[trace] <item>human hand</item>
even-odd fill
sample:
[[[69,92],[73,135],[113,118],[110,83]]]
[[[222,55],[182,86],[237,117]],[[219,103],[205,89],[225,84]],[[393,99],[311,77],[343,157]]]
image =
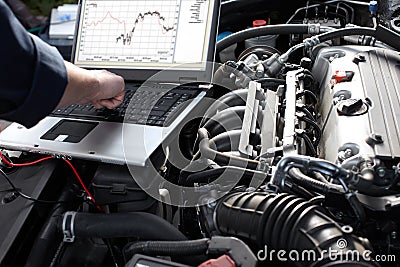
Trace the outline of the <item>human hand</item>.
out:
[[[111,109],[116,107],[122,103],[124,96],[124,82],[123,78],[108,71],[104,70],[88,70],[80,68],[66,61],[65,64],[68,75],[68,83],[63,96],[58,105],[57,108],[68,106],[72,104],[83,104],[92,103],[97,108],[105,107]]]
[[[109,109],[112,109],[118,106],[123,102],[124,96],[124,82],[123,78],[105,70],[94,70],[90,71],[97,77],[98,83],[95,87],[94,91],[94,95],[88,97],[88,102],[90,102],[97,108],[105,107]]]

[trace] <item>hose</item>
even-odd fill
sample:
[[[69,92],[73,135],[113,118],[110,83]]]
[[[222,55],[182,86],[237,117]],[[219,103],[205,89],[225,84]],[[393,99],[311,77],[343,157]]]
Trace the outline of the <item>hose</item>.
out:
[[[235,179],[239,174],[243,178],[253,178],[258,177],[258,180],[264,180],[267,178],[267,174],[263,172],[240,168],[232,166],[225,166],[215,169],[207,170],[191,174],[186,178],[186,186],[193,186],[194,183],[208,183],[223,176]]]
[[[315,178],[316,179],[324,183],[329,183],[329,182],[325,177],[325,176],[318,172],[313,172],[313,174]]]
[[[124,255],[125,259],[130,259],[133,255],[138,254],[142,254],[154,256],[182,256],[201,255],[205,255],[208,249],[209,243],[209,239],[205,238],[205,239],[185,241],[154,241],[138,242],[131,244],[126,245],[124,249]]]
[[[348,183],[352,183],[355,179],[356,180],[353,173],[330,162],[325,160],[303,156],[286,156],[279,161],[276,168],[272,181],[272,183],[282,189],[284,189],[285,185],[285,181],[287,172],[292,168],[296,167],[300,169],[308,172],[315,171],[328,176],[336,179],[340,179]]]
[[[210,140],[211,144],[211,147],[215,147],[216,150],[221,152],[236,151],[238,150],[239,143],[242,130],[238,129],[239,130],[233,130],[222,133],[214,137]],[[257,137],[257,141],[261,138],[259,134]]]
[[[355,216],[356,216],[358,222],[360,223],[364,223],[366,220],[366,214],[364,208],[360,202],[355,194],[356,193],[350,192],[345,194],[345,197],[353,211]]]
[[[266,246],[279,250],[312,251],[315,256],[295,263],[299,266],[327,267],[332,266],[378,266],[370,259],[363,258],[357,259],[346,258],[345,265],[340,255],[344,256],[353,251],[357,251],[358,255],[363,255],[370,249],[368,243],[343,228],[332,219],[321,211],[319,207],[293,195],[285,194],[271,194],[263,192],[241,192],[239,193],[232,193],[219,202],[214,212],[215,224],[220,233],[254,241],[260,249]],[[335,258],[329,257],[328,253],[321,252],[335,249],[339,255]],[[346,247],[340,247],[340,240],[346,240]]]
[[[312,25],[306,24],[284,24],[280,25],[270,25],[254,28],[243,30],[230,35],[221,40],[217,44],[216,49],[217,53],[234,44],[255,37],[268,35],[287,34],[305,34],[309,33],[309,30]],[[316,25],[313,26],[317,27]]]
[[[55,254],[56,254],[57,248],[62,241],[62,237],[59,233],[58,224],[59,217],[65,212],[71,209],[75,209],[79,201],[75,205],[63,203],[60,203],[54,206],[48,218],[33,244],[32,249],[26,261],[25,266],[32,267],[49,266]],[[73,189],[69,188],[65,188],[60,195],[59,200],[63,202],[76,200],[76,193]]]
[[[337,192],[343,192],[343,190],[342,186],[328,183],[324,183],[314,179],[306,175],[297,168],[293,168],[289,170],[289,175],[293,182],[295,182],[301,186],[305,188],[307,188],[313,191],[316,191],[323,194],[327,194],[332,191]]]
[[[243,120],[242,122],[244,116],[246,107],[244,106],[234,106],[236,107],[231,107],[223,110],[212,117],[208,119],[202,127],[206,128],[212,136],[216,136],[226,131],[240,129],[242,128]]]
[[[308,151],[311,155],[311,156],[315,157],[317,156],[317,152],[312,141],[308,135],[303,131],[304,132],[299,132],[298,135],[300,137],[303,139],[308,149]]]
[[[314,121],[316,121],[315,117],[312,114],[304,104],[299,104],[295,106],[297,107],[295,108],[297,108],[302,112],[310,119]]]
[[[366,27],[350,27],[348,28],[338,29],[336,30],[320,34],[310,38],[312,39],[314,38],[318,38],[320,42],[323,42],[342,37],[346,36],[357,35],[364,35],[375,36],[375,29]]]
[[[210,143],[208,130],[204,128],[199,128],[198,133],[199,147],[201,155],[206,158],[214,161],[218,164],[223,165],[228,165],[240,167],[244,168],[257,169],[259,165],[259,161],[247,159],[229,155],[222,153],[210,148]]]
[[[148,240],[159,240],[178,241],[187,240],[187,238],[175,227],[156,215],[142,212],[124,213],[101,214],[85,213],[81,213],[75,212],[75,218],[70,223],[70,229],[73,229],[73,234],[75,237],[86,238],[106,238],[133,237]],[[59,224],[62,230],[62,225],[60,222]]]
[[[315,140],[314,144],[316,147],[319,143],[321,139],[322,134],[321,130],[318,125],[315,121],[311,119],[306,116],[298,116],[298,119],[308,124],[314,129],[315,135]]]
[[[248,89],[240,89],[238,90],[232,91],[224,95],[218,99],[209,107],[204,115],[202,120],[200,124],[202,126],[208,118],[212,117],[213,116],[218,112],[222,111],[224,109],[235,106],[245,106],[247,97]]]

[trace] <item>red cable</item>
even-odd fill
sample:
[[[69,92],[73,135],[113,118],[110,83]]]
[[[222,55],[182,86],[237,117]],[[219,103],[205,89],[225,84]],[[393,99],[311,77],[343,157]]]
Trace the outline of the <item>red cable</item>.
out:
[[[0,157],[2,161],[6,164],[11,167],[21,167],[34,165],[39,163],[53,158],[52,156],[45,157],[32,162],[17,164],[10,162],[0,151]]]
[[[87,188],[83,182],[79,174],[75,168],[69,160],[63,159],[72,170],[80,184],[84,190],[98,210],[102,212],[103,211],[100,206],[97,205],[93,196]],[[17,164],[10,162],[0,151],[0,157],[2,161],[6,164],[11,167],[21,167],[34,165],[39,163],[54,158],[51,156],[45,157],[32,162]]]
[[[69,160],[64,159],[64,163],[65,161],[70,168],[71,168],[79,182],[86,193],[89,197],[91,201],[95,204],[96,208],[101,212],[103,211],[100,206],[96,205],[96,202],[93,196],[87,188],[83,182],[79,174],[75,168]]]

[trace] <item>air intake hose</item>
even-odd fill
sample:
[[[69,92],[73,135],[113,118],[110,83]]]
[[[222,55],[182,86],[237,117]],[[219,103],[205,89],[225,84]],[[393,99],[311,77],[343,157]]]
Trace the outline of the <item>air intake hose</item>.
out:
[[[261,248],[268,246],[276,251],[282,249],[289,253],[292,249],[301,254],[305,251],[315,253],[314,259],[305,257],[304,261],[297,263],[301,266],[371,266],[378,266],[364,256],[371,254],[368,248],[368,242],[351,234],[351,228],[341,227],[329,217],[322,212],[319,207],[293,195],[285,194],[271,194],[260,192],[241,192],[231,194],[218,204],[214,215],[216,227],[222,234],[231,235],[252,240]],[[336,258],[332,257],[329,251],[337,251]],[[360,257],[347,257],[347,255],[357,255]]]

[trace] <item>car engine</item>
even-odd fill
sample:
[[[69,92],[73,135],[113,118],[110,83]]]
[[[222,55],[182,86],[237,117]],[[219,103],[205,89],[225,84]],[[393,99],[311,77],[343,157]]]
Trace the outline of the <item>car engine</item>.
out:
[[[0,209],[4,241],[0,245],[0,266],[249,266],[397,266],[400,256],[400,77],[400,1],[296,1],[283,8],[281,3],[257,0],[251,1],[222,1],[219,30],[224,36],[217,43],[218,60],[212,84],[202,105],[185,123],[172,141],[157,150],[148,166],[142,168],[63,159],[42,162],[19,168],[19,163],[40,161],[44,156],[8,151],[3,151],[1,164],[3,173],[12,181],[13,186],[2,180],[0,184]],[[73,176],[78,176],[87,187],[85,191]],[[73,173],[63,160],[75,165]]]

